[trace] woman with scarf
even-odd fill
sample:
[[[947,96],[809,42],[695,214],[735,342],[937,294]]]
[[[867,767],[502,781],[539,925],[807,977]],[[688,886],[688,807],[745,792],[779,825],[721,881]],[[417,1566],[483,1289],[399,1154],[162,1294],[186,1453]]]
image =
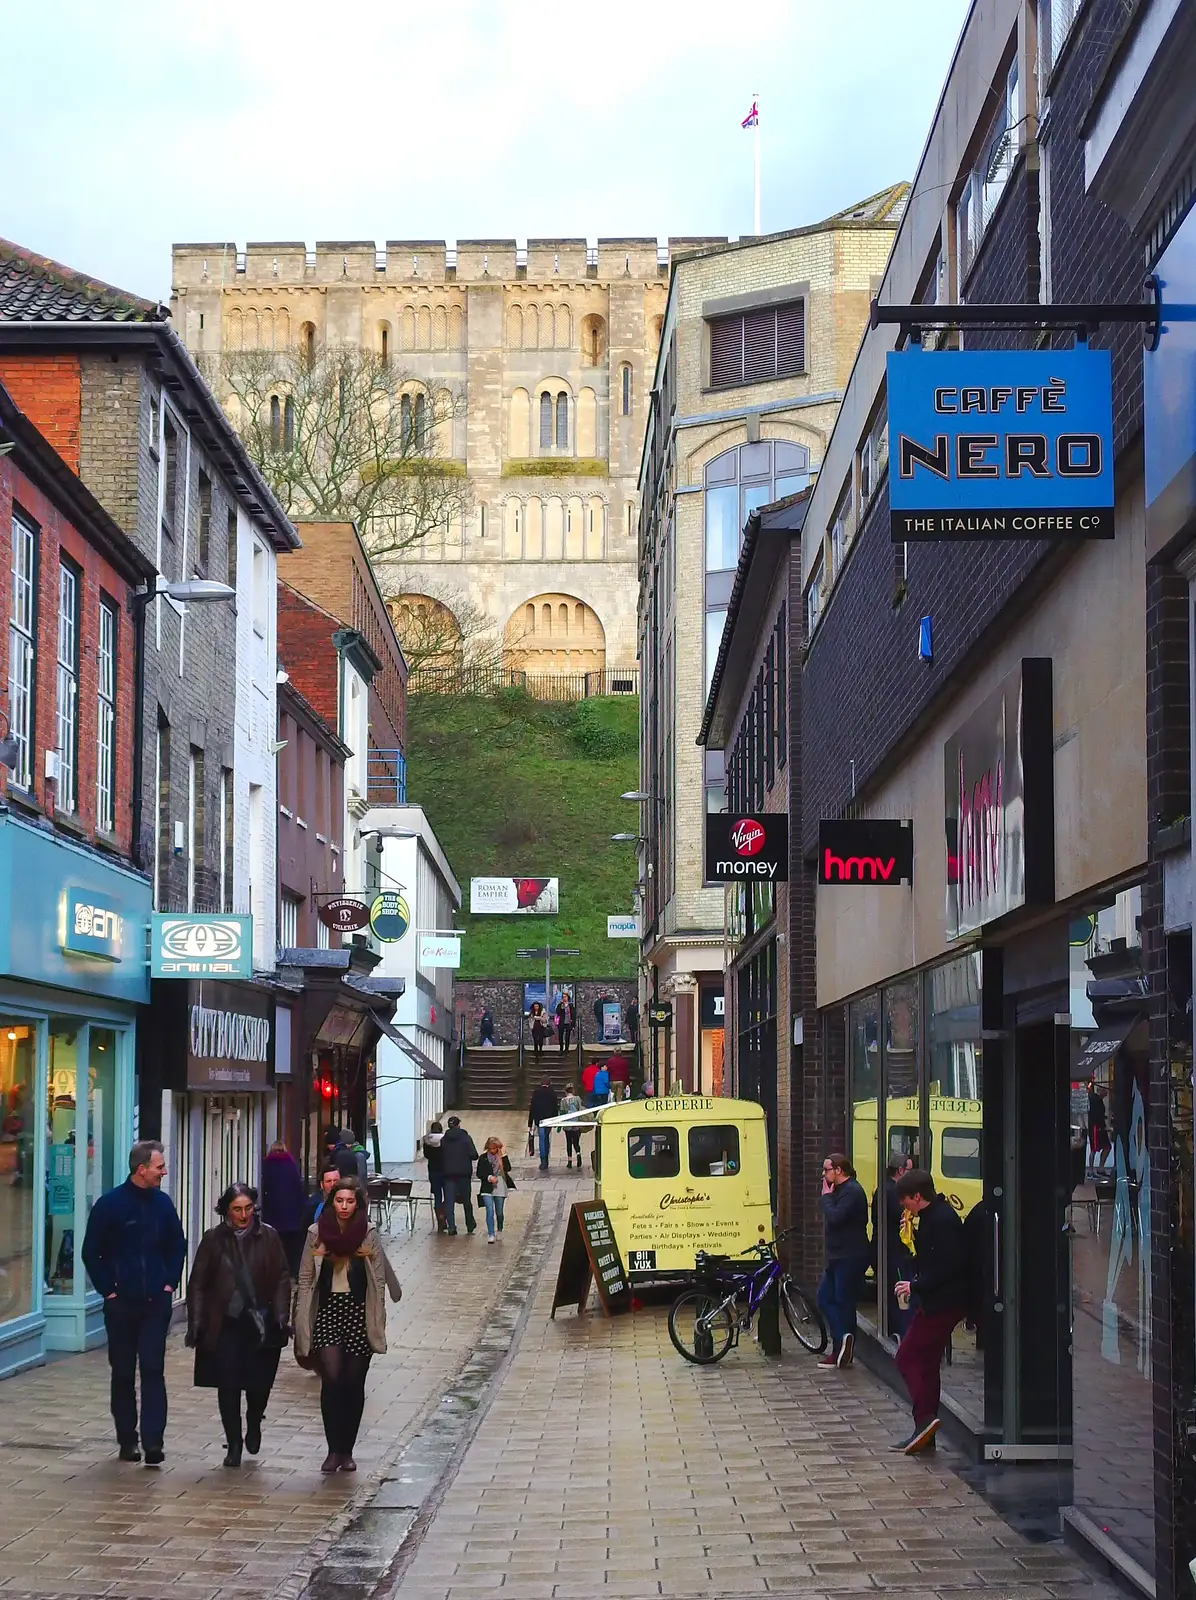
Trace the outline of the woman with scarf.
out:
[[[313,1364],[321,1376],[321,1409],[328,1450],[321,1472],[357,1471],[353,1455],[364,1407],[365,1384],[371,1356],[385,1352],[386,1292],[397,1302],[402,1292],[377,1232],[369,1223],[366,1193],[357,1178],[342,1178],[336,1182],[316,1224],[309,1230],[300,1268],[295,1331],[295,1353],[301,1364]]]
[[[503,1232],[505,1203],[508,1192],[515,1188],[510,1161],[502,1141],[491,1135],[477,1162],[477,1175],[480,1187],[478,1197],[485,1210],[487,1227],[488,1243],[496,1243],[496,1225],[498,1234]]]
[[[235,1182],[221,1195],[216,1207],[222,1222],[203,1235],[189,1275],[187,1293],[188,1329],[185,1343],[195,1350],[194,1385],[216,1389],[227,1448],[225,1467],[240,1467],[243,1449],[256,1456],[261,1446],[261,1425],[276,1374],[281,1349],[288,1339],[292,1279],[279,1233],[261,1221],[257,1211],[258,1191],[249,1185]],[[246,1413],[242,1433],[242,1394]]]

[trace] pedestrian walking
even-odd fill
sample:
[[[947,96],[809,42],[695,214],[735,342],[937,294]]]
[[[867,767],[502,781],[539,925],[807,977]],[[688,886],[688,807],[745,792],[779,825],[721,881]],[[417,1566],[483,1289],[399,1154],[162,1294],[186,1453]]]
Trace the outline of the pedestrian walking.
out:
[[[621,1049],[615,1050],[607,1060],[606,1065],[612,1091],[612,1099],[621,1100],[630,1098],[631,1062]]]
[[[555,1015],[555,1022],[560,1053],[565,1053],[569,1050],[575,1019],[575,1012],[571,996],[565,991],[561,996],[558,1002]]]
[[[166,1339],[172,1313],[172,1300],[186,1260],[186,1240],[175,1206],[160,1187],[167,1170],[162,1143],[148,1140],[135,1143],[128,1156],[129,1176],[123,1184],[101,1196],[91,1208],[82,1249],[82,1261],[96,1291],[104,1297],[104,1314],[111,1379],[110,1402],[122,1461],[141,1461],[143,1450],[146,1467],[163,1463],[167,1400],[164,1368]],[[139,1418],[137,1391],[138,1370],[141,1385]]]
[[[330,1126],[325,1136],[325,1159],[335,1165],[340,1173],[345,1176],[358,1176],[357,1159],[352,1147],[353,1141],[351,1133],[346,1136],[338,1126]]]
[[[303,1180],[298,1164],[283,1141],[279,1140],[272,1144],[263,1164],[261,1190],[261,1222],[276,1231],[281,1240],[292,1278],[296,1278],[305,1235],[304,1213],[307,1201]]]
[[[495,1041],[495,1028],[492,1010],[488,1006],[483,1009],[479,1022],[479,1046],[486,1045],[494,1046]]]
[[[305,1240],[308,1230],[318,1219],[330,1195],[337,1178],[343,1175],[337,1163],[328,1158],[325,1162],[320,1174],[320,1187],[308,1198],[303,1214],[303,1235]]]
[[[602,1043],[604,1030],[604,1019],[603,1006],[607,997],[605,991],[594,1000],[592,1009],[595,1021],[595,1042]]]
[[[541,1057],[549,1029],[549,1020],[544,1005],[536,1000],[532,1005],[529,1014],[529,1021],[532,1039],[534,1056],[537,1060]]]
[[[343,1136],[345,1149],[349,1152],[353,1160],[353,1169],[348,1175],[357,1177],[363,1186],[368,1182],[368,1154],[365,1147],[352,1129],[346,1129]]]
[[[328,1451],[320,1470],[326,1474],[357,1471],[353,1455],[364,1407],[366,1377],[372,1355],[385,1353],[386,1293],[397,1303],[402,1292],[378,1234],[369,1221],[365,1189],[356,1178],[338,1178],[330,1200],[306,1238],[300,1273],[295,1332],[296,1355],[302,1364],[313,1364],[321,1377],[321,1411]]]
[[[478,1152],[470,1135],[461,1125],[459,1117],[450,1116],[440,1144],[446,1230],[449,1235],[456,1236],[456,1203],[460,1203],[464,1210],[467,1233],[472,1235],[477,1226],[470,1193],[472,1180],[478,1158]]]
[[[538,1138],[540,1171],[548,1171],[549,1163],[551,1129],[543,1125],[545,1121],[559,1115],[559,1102],[555,1091],[545,1078],[532,1094],[528,1117],[529,1134],[534,1130]]]
[[[567,1167],[572,1168],[574,1155],[577,1159],[577,1168],[581,1169],[581,1128],[574,1126],[565,1126],[564,1131],[567,1155]],[[560,1115],[569,1115],[583,1111],[582,1101],[571,1085],[567,1085],[560,1102]]]
[[[485,1210],[488,1244],[496,1243],[496,1235],[503,1232],[506,1195],[515,1188],[510,1161],[503,1142],[495,1136],[490,1136],[478,1161],[476,1170],[479,1183],[479,1201]]]
[[[963,1224],[948,1200],[936,1192],[931,1174],[915,1168],[897,1180],[897,1193],[905,1210],[918,1220],[912,1246],[914,1261],[908,1277],[896,1283],[897,1298],[912,1304],[915,1311],[896,1354],[896,1364],[909,1393],[913,1412],[913,1432],[889,1448],[910,1456],[935,1447],[941,1390],[940,1369],[947,1344],[956,1325],[967,1317],[973,1296],[974,1283]]]
[[[599,1063],[593,1079],[592,1105],[597,1107],[607,1104],[611,1097],[611,1080],[609,1070],[605,1064]]]
[[[825,1224],[825,1267],[816,1300],[824,1315],[831,1333],[831,1348],[818,1364],[821,1369],[846,1368],[852,1364],[857,1327],[857,1299],[869,1266],[870,1252],[868,1233],[869,1204],[865,1191],[855,1178],[855,1171],[847,1156],[836,1152],[824,1160],[820,1202]]]
[[[445,1198],[441,1145],[444,1129],[440,1120],[433,1120],[422,1141],[422,1152],[426,1163],[433,1210],[436,1218],[438,1234],[446,1231]]]
[[[224,1466],[235,1469],[241,1465],[243,1449],[256,1456],[261,1446],[261,1426],[277,1371],[281,1350],[289,1338],[292,1279],[281,1234],[258,1216],[258,1191],[245,1183],[234,1183],[222,1194],[215,1207],[222,1221],[203,1235],[188,1277],[186,1345],[195,1350],[194,1386],[215,1389],[227,1447]],[[242,1429],[242,1395],[246,1409]]]
[[[581,1087],[584,1103],[587,1108],[594,1105],[593,1091],[594,1079],[598,1070],[598,1063],[590,1060],[583,1069],[581,1077]]]

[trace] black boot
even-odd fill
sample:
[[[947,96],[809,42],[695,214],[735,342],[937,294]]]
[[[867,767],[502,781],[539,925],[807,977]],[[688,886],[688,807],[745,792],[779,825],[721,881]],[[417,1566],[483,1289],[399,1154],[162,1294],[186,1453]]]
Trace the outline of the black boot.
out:
[[[239,1440],[235,1442],[229,1442],[223,1465],[228,1468],[240,1468],[242,1461],[242,1444]]]
[[[246,1418],[244,1448],[249,1454],[256,1456],[260,1451],[262,1440],[261,1428],[262,1422],[262,1415],[251,1415]]]

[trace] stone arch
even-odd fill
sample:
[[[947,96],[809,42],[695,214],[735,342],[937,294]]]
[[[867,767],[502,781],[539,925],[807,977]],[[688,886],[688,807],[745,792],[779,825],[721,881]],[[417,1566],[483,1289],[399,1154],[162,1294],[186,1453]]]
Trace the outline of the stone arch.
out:
[[[579,560],[583,558],[584,546],[585,520],[583,503],[580,496],[570,496],[565,503],[565,560]]]
[[[576,452],[579,457],[592,458],[598,456],[597,441],[597,404],[595,391],[589,387],[582,387],[578,393],[576,411]]]
[[[300,329],[300,349],[301,357],[309,364],[314,361],[316,348],[316,331],[314,323],[310,321],[304,321]]]
[[[544,543],[544,559],[549,560],[562,560],[564,555],[564,507],[562,499],[557,496],[552,496],[546,501]]]
[[[432,347],[437,350],[446,350],[448,346],[448,326],[446,309],[442,306],[436,306],[433,317]]]
[[[540,311],[540,343],[542,348],[549,349],[554,347],[556,338],[555,329],[556,323],[554,309],[551,304],[545,304]]]
[[[262,348],[271,350],[275,349],[275,324],[273,308],[265,307],[260,314],[259,335]]]
[[[452,396],[448,390],[442,388],[436,391],[432,399],[433,431],[433,453],[436,457],[447,460],[453,457],[454,408]]]
[[[503,555],[506,560],[521,560],[523,553],[523,509],[521,499],[511,495],[503,503]]]
[[[548,592],[532,596],[513,610],[504,630],[504,659],[507,665],[532,673],[590,672],[604,670],[606,662],[605,630],[596,612],[575,594]]]
[[[417,314],[417,327],[416,348],[420,350],[427,350],[431,349],[432,331],[431,315],[429,307],[421,306]]]
[[[401,348],[405,351],[414,351],[416,347],[416,323],[415,312],[413,308],[409,307],[403,310],[401,318]]]
[[[459,350],[463,348],[463,316],[460,307],[455,306],[450,308],[448,323],[449,348],[453,350]]]
[[[536,349],[539,345],[539,315],[538,308],[534,304],[523,307],[523,334],[522,349]]]
[[[276,337],[276,348],[281,350],[289,347],[291,341],[289,312],[284,306],[276,310],[275,315]]]
[[[405,593],[386,602],[398,639],[410,661],[419,667],[460,670],[463,662],[463,633],[459,622],[450,607],[434,597],[418,593]]]
[[[652,331],[654,344],[658,347],[662,339],[664,322],[664,315],[657,315],[652,320]]]
[[[228,345],[231,350],[239,350],[243,348],[244,330],[243,316],[240,307],[233,307],[228,314]]]
[[[510,349],[521,349],[523,344],[524,324],[523,311],[520,305],[513,305],[508,312],[507,342]]]
[[[605,319],[597,314],[591,314],[583,318],[581,325],[581,362],[583,366],[597,366],[602,364],[606,357],[607,333]]]
[[[584,551],[585,560],[602,560],[605,554],[606,518],[606,507],[603,498],[598,495],[592,495],[587,502],[585,516]]]
[[[259,323],[257,308],[249,308],[245,313],[244,321],[245,325],[245,348],[250,349],[260,348]]]
[[[572,345],[572,316],[569,305],[561,303],[556,307],[555,347],[559,349],[570,349]]]
[[[529,392],[524,388],[515,388],[510,398],[508,409],[508,457],[512,459],[525,459],[531,457],[531,408]]]
[[[388,365],[394,352],[393,331],[390,322],[386,320],[380,320],[376,327],[375,342],[376,353],[383,365]]]

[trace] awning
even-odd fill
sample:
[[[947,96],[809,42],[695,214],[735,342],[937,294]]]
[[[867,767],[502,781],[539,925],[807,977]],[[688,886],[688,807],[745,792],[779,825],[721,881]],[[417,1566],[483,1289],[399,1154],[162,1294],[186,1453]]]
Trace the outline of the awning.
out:
[[[1118,1019],[1102,1028],[1088,1040],[1084,1046],[1076,1052],[1073,1061],[1073,1077],[1077,1079],[1091,1076],[1095,1068],[1115,1055],[1141,1018],[1141,1012]]]
[[[393,1024],[375,1016],[374,1020],[382,1033],[398,1047],[418,1069],[425,1080],[443,1080],[445,1075],[442,1069],[425,1053],[409,1039]]]

